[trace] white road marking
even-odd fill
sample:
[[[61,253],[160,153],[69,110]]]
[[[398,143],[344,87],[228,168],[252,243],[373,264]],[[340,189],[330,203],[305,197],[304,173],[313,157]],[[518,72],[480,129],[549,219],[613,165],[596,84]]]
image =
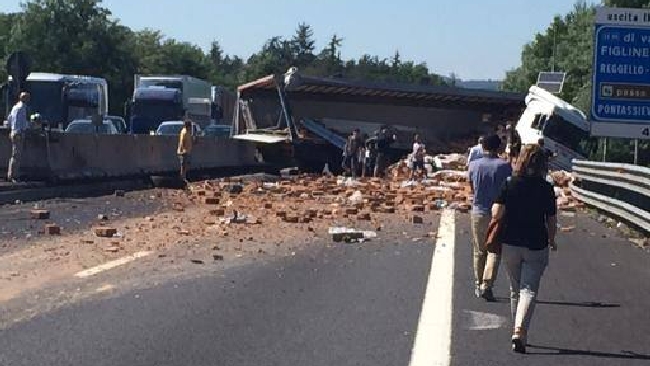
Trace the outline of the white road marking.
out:
[[[93,267],[79,272],[75,274],[75,277],[82,278],[92,276],[104,271],[123,265],[140,258],[150,255],[153,252],[147,251],[141,251],[128,256]]]
[[[433,257],[414,344],[411,355],[410,366],[449,366],[451,359],[452,305],[454,265],[455,231],[455,211],[446,209],[441,216],[438,233],[438,237]]]
[[[497,329],[501,327],[506,323],[507,319],[504,317],[496,315],[497,314],[479,312],[467,310],[465,310],[465,313],[469,314],[470,318],[469,326],[469,330],[488,330]]]

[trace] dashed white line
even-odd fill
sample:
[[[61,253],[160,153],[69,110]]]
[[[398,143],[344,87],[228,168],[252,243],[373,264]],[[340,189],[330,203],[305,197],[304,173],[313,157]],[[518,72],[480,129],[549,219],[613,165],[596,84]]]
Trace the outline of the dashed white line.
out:
[[[144,251],[140,252],[137,252],[131,255],[126,256],[119,259],[108,262],[76,273],[74,277],[83,278],[92,276],[104,271],[126,264],[140,258],[150,255],[153,252],[149,251]]]
[[[438,233],[439,233],[433,257],[414,344],[411,355],[410,366],[449,366],[451,359],[452,307],[454,264],[455,232],[455,211],[446,209],[441,216]]]

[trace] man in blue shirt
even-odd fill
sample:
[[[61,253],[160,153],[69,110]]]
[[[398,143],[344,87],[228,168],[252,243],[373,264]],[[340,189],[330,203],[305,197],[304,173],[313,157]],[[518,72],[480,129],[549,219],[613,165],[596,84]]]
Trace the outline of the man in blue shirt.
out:
[[[8,117],[8,124],[11,130],[10,135],[12,146],[12,151],[8,169],[8,177],[9,181],[16,182],[20,174],[20,168],[23,149],[25,132],[29,126],[27,118],[27,104],[30,99],[30,94],[25,92],[20,94],[19,101],[12,109]]]
[[[483,144],[483,157],[470,163],[469,168],[469,180],[473,196],[473,206],[471,216],[471,222],[473,241],[473,263],[475,279],[475,293],[477,297],[482,297],[488,301],[494,301],[492,287],[497,275],[500,258],[497,253],[489,253],[483,248],[491,216],[491,208],[503,185],[512,174],[512,167],[510,163],[498,157],[498,152],[501,146],[501,140],[498,135],[492,135],[485,138]]]

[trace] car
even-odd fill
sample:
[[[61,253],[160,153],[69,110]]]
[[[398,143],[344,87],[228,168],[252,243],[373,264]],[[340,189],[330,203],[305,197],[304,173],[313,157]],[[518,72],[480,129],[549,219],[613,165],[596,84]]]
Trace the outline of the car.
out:
[[[128,132],[125,119],[119,116],[105,116],[104,118],[111,121],[117,130],[119,134],[125,134]]]
[[[224,137],[229,138],[231,134],[232,127],[229,125],[224,125],[212,124],[208,126],[207,126],[204,131],[204,136],[220,137]]]
[[[82,120],[75,120],[70,123],[66,128],[65,133],[78,134],[96,134],[115,135],[119,134],[113,123],[109,120],[104,120],[101,126],[95,126],[90,119],[84,119]]]
[[[163,121],[159,126],[155,134],[158,135],[170,135],[172,136],[179,135],[184,125],[184,121]],[[195,136],[201,136],[202,132],[200,126],[195,123],[192,124],[193,128],[192,135]]]

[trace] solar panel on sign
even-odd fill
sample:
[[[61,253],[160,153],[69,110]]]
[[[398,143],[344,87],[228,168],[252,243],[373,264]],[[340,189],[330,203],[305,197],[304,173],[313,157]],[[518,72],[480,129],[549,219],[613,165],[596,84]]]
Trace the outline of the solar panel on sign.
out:
[[[541,88],[546,90],[551,93],[561,93],[566,74],[562,72],[540,72],[538,76],[537,86]]]

